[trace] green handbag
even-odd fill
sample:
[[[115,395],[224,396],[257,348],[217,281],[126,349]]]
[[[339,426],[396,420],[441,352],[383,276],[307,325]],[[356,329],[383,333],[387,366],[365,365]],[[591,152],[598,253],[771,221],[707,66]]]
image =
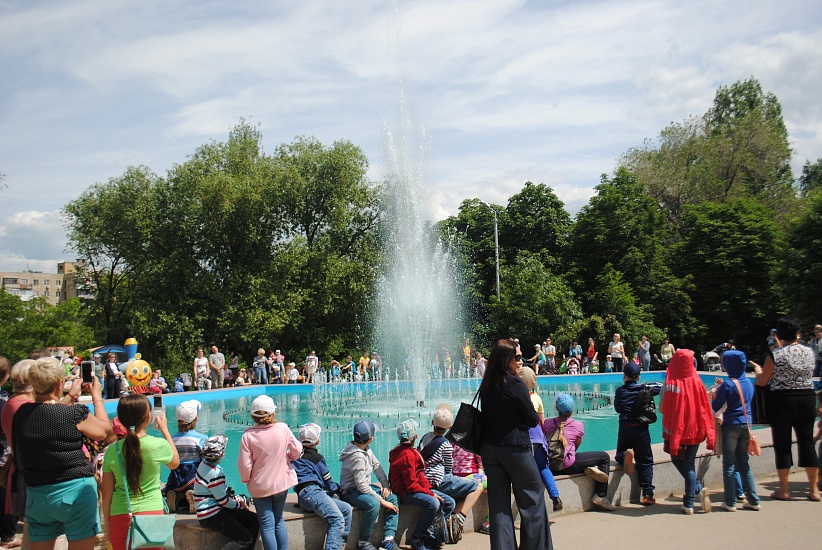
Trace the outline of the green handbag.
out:
[[[117,454],[123,480],[130,521],[130,525],[126,544],[126,548],[134,550],[144,548],[166,548],[171,549],[175,548],[174,541],[174,529],[176,522],[176,516],[168,514],[167,506],[164,501],[165,515],[132,515],[129,492],[122,455],[122,442],[120,442]]]

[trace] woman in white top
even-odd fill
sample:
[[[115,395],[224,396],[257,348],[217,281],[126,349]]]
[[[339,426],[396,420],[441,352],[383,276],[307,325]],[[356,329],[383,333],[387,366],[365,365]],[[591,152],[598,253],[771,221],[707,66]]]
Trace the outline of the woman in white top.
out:
[[[204,353],[202,349],[198,349],[197,354],[194,360],[193,368],[194,372],[194,384],[197,389],[211,389],[212,384],[209,375],[208,359],[204,357]]]
[[[613,336],[613,341],[609,343],[608,352],[613,362],[613,368],[614,372],[622,372],[624,357],[624,346],[620,339],[620,334],[616,333]]]

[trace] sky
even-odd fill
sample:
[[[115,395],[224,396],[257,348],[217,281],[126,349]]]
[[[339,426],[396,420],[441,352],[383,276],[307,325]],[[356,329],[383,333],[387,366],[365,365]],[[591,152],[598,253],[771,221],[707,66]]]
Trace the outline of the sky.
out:
[[[145,0],[0,1],[0,201],[0,270],[56,270],[56,262],[75,258],[68,248],[60,210],[92,185],[122,175],[128,166],[145,165],[161,176],[210,140],[223,141],[241,118],[260,127],[266,153],[298,136],[313,136],[327,145],[344,138],[363,148],[370,161],[369,177],[378,182],[384,174],[386,130],[399,124],[401,96],[426,146],[422,175],[425,214],[434,221],[456,213],[463,199],[476,198],[503,205],[529,181],[549,185],[573,215],[589,200],[602,173],[612,173],[621,154],[655,137],[667,125],[707,111],[719,86],[754,77],[780,100],[794,153],[792,165],[797,178],[805,161],[822,157],[822,15],[817,0],[651,0],[647,1],[379,0],[289,2]]]

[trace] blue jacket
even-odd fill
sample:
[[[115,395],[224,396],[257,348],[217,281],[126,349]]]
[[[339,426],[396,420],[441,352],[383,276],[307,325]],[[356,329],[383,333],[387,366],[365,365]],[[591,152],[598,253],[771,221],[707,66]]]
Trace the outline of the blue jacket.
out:
[[[745,407],[750,421],[751,417],[750,404],[753,398],[754,392],[753,384],[744,374],[747,361],[744,353],[738,350],[728,350],[722,356],[722,363],[729,377],[717,391],[712,404],[713,412],[718,411],[723,405],[727,405],[723,418],[723,424],[746,424],[738,389],[733,381],[735,378],[740,384],[745,401]]]
[[[639,424],[644,425],[637,420],[634,410],[637,397],[640,391],[646,384],[641,384],[633,381],[623,383],[625,384],[615,390],[614,407],[619,414],[619,424]],[[660,385],[652,385],[648,385],[653,391],[654,396],[658,395],[661,389]]]
[[[297,475],[298,482],[294,489],[297,494],[304,488],[310,485],[317,485],[321,487],[330,495],[338,493],[340,489],[338,484],[334,482],[323,456],[318,452],[316,448],[305,447],[301,457],[293,461],[292,464]]]

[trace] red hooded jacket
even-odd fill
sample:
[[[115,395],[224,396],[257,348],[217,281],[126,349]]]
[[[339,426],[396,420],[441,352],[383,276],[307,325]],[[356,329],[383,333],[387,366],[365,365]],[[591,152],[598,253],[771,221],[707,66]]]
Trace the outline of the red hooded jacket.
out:
[[[425,476],[424,471],[425,462],[420,452],[412,446],[400,444],[389,452],[389,478],[391,489],[400,499],[410,493],[423,493],[433,496],[429,482]]]
[[[695,445],[707,440],[708,449],[713,451],[715,444],[715,431],[713,415],[705,386],[696,373],[692,350],[680,349],[675,352],[668,366],[662,407],[663,419],[663,438],[667,444],[666,451],[675,456],[679,454],[679,447],[686,445]]]

